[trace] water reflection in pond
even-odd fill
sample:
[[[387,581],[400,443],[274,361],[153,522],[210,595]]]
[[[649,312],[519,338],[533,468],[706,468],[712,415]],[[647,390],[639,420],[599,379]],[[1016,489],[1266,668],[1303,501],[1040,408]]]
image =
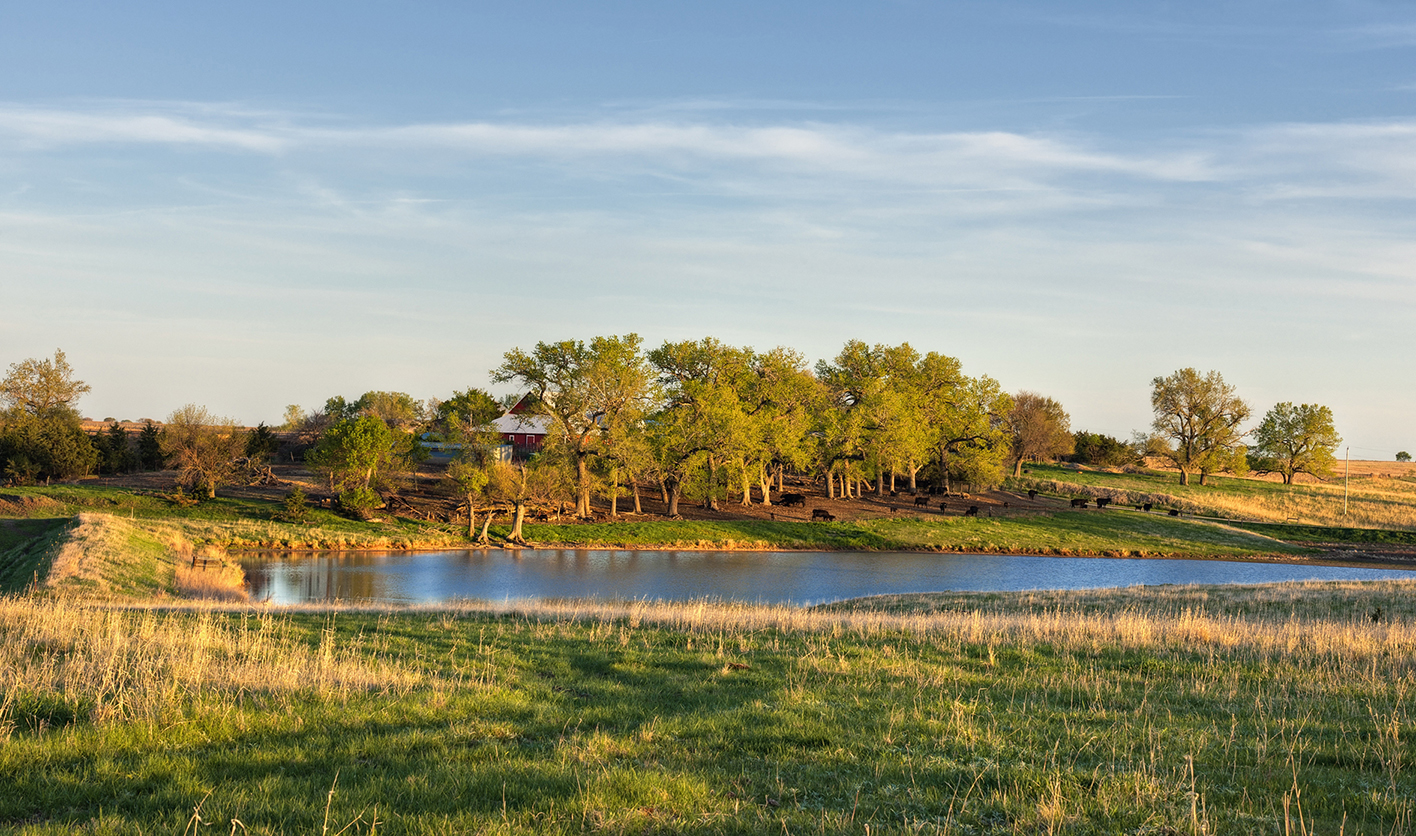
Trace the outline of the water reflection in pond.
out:
[[[1296,580],[1368,580],[1416,577],[1404,570],[1197,560],[1079,558],[994,555],[836,552],[733,552],[597,550],[452,550],[420,553],[357,553],[331,554],[250,553],[243,561],[253,599],[282,603],[335,601],[407,603],[434,603],[461,599],[502,600],[570,597],[681,600],[712,598],[753,602],[810,604],[868,595],[928,591],[993,591],[1096,588],[1173,583],[1259,583]]]

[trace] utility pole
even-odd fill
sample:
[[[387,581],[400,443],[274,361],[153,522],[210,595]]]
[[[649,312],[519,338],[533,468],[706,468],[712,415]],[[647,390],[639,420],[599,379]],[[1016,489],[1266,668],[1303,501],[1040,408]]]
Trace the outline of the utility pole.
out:
[[[1348,513],[1348,487],[1350,472],[1350,446],[1345,448],[1344,494],[1343,516],[1346,517]]]

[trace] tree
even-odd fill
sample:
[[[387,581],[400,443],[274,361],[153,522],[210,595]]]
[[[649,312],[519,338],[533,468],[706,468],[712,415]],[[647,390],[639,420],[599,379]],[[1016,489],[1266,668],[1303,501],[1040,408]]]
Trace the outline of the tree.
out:
[[[1296,473],[1304,473],[1321,478],[1331,475],[1335,463],[1334,452],[1341,441],[1334,428],[1332,412],[1328,407],[1314,404],[1295,405],[1289,402],[1276,404],[1267,414],[1253,433],[1254,445],[1250,462],[1253,469],[1282,474],[1284,484],[1291,484]]]
[[[56,350],[53,360],[30,359],[11,365],[0,385],[0,471],[12,481],[25,484],[39,479],[70,478],[88,474],[99,464],[100,452],[83,429],[75,406],[80,396],[91,389],[88,385],[73,378],[73,372],[61,350]]]
[[[248,432],[244,446],[245,456],[253,462],[268,462],[274,457],[280,446],[280,440],[264,422],[260,422],[257,426]]]
[[[1108,435],[1086,431],[1078,431],[1073,434],[1073,452],[1070,460],[1083,464],[1107,467],[1120,467],[1136,463],[1139,458],[1135,449],[1131,444]]]
[[[504,412],[500,404],[483,390],[474,387],[470,387],[463,391],[455,391],[450,399],[432,402],[433,423],[439,432],[446,434],[450,431],[454,418],[459,425],[466,427],[476,427],[490,423]]]
[[[1405,451],[1400,451],[1395,455],[1395,460],[1399,462],[1408,462],[1412,460],[1412,457],[1410,453]]]
[[[28,359],[10,366],[8,374],[0,383],[0,404],[6,408],[18,410],[33,416],[41,416],[59,407],[74,409],[79,398],[92,389],[86,383],[74,379],[72,369],[67,362],[63,350],[56,350],[53,360]]]
[[[381,419],[392,429],[410,432],[418,428],[425,422],[426,418],[422,404],[404,392],[369,391],[347,407],[347,411],[357,415],[368,415]]]
[[[1070,430],[1070,417],[1057,401],[1033,392],[1023,391],[1014,397],[1012,409],[1007,414],[1007,426],[1012,438],[1012,454],[1014,462],[1014,476],[1021,476],[1022,462],[1052,460],[1073,452],[1074,440]]]
[[[488,485],[489,475],[486,465],[478,457],[460,457],[449,465],[446,471],[446,478],[453,483],[458,491],[465,499],[468,509],[468,521],[467,538],[472,539],[475,533],[477,499],[484,491]],[[491,521],[489,512],[488,523]],[[485,540],[485,527],[483,538]]]
[[[640,350],[641,339],[633,333],[620,337],[595,337],[589,345],[577,340],[537,344],[530,353],[517,348],[505,353],[503,363],[491,373],[495,383],[515,382],[536,396],[538,413],[551,417],[546,443],[546,452],[565,459],[575,474],[577,517],[589,517],[593,483],[591,461],[606,453],[606,441],[614,436],[620,426],[641,421],[654,398],[654,378]]]
[[[513,523],[506,539],[513,544],[525,545],[523,525],[528,508],[537,504],[563,501],[573,490],[566,481],[564,469],[554,465],[544,455],[538,455],[526,462],[495,462],[489,468],[488,492],[496,499],[510,503],[513,508]]]
[[[392,451],[395,436],[384,421],[369,414],[339,421],[328,429],[313,448],[306,453],[306,462],[328,474],[331,488],[346,491],[353,489],[369,490],[375,474],[385,465]]]
[[[1153,427],[1161,443],[1155,451],[1171,460],[1179,470],[1181,485],[1188,485],[1190,472],[1199,471],[1203,485],[1209,472],[1229,466],[1244,434],[1237,428],[1250,417],[1250,408],[1223,379],[1219,372],[1211,371],[1203,375],[1193,368],[1184,368],[1167,377],[1153,378],[1151,399],[1154,413]]]
[[[138,443],[138,465],[145,471],[161,470],[165,465],[166,457],[162,450],[161,433],[157,426],[150,420],[145,420],[143,429],[139,432]]]
[[[161,435],[163,454],[178,470],[178,483],[188,489],[204,494],[207,499],[214,498],[218,488],[230,482],[237,469],[236,460],[244,453],[245,435],[239,431],[234,420],[213,415],[203,406],[188,404],[173,412],[168,418]]]
[[[95,447],[99,449],[101,460],[100,465],[103,471],[113,474],[126,473],[134,469],[137,463],[137,457],[134,453],[129,442],[127,432],[118,422],[113,421],[107,430],[94,437]]]

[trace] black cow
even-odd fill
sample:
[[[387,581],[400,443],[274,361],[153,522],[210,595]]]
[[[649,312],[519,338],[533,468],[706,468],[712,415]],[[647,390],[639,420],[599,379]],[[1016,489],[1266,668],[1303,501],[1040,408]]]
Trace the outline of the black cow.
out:
[[[1179,517],[1181,513],[1179,509],[1169,509],[1169,516],[1175,517]]]
[[[796,493],[785,493],[780,496],[778,504],[783,507],[805,506],[806,497],[802,494]]]
[[[1071,500],[1071,507],[1076,508],[1086,508],[1088,499],[1083,498],[1075,498]]]
[[[927,508],[929,501],[926,496],[916,496],[913,501],[915,506],[918,507],[922,506]]]
[[[947,510],[947,502],[940,502],[939,506],[939,510],[942,512]]]
[[[965,516],[975,517],[978,516],[979,508],[978,506],[970,506],[965,512]]]
[[[1107,497],[1101,497],[1096,500],[1096,505],[1098,509],[1103,509],[1112,502],[1112,499]]]
[[[1142,504],[1142,510],[1148,512],[1152,510],[1153,504],[1148,502]]]
[[[1031,500],[1035,500],[1038,495],[1038,491],[1034,490],[1028,490],[1028,498]]]
[[[812,510],[812,521],[821,520],[830,522],[836,519],[827,509],[818,508]]]

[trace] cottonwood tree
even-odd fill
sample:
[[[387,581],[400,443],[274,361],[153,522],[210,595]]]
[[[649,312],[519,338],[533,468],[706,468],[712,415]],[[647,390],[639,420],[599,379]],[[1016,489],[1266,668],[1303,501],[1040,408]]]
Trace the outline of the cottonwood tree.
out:
[[[38,417],[59,408],[74,409],[80,397],[92,389],[87,384],[74,378],[73,371],[62,350],[56,350],[53,359],[28,359],[10,366],[7,375],[0,383],[0,406]]]
[[[640,350],[641,339],[633,333],[618,337],[595,337],[589,344],[576,340],[537,344],[529,353],[518,348],[505,353],[503,363],[492,372],[492,379],[499,383],[515,382],[535,396],[537,412],[551,418],[545,446],[546,452],[567,460],[575,475],[577,516],[584,518],[590,516],[590,496],[595,484],[590,464],[606,452],[606,442],[624,425],[640,422],[654,399],[654,377]]]
[[[393,433],[382,419],[368,414],[339,421],[326,431],[315,446],[306,453],[306,462],[327,474],[331,488],[369,490],[375,476],[391,457],[395,438]]]
[[[1412,460],[1412,457],[1410,453],[1406,451],[1400,451],[1395,455],[1395,460],[1399,462],[1408,462]]]
[[[1200,472],[1200,484],[1206,484],[1208,473],[1233,466],[1244,433],[1238,427],[1251,416],[1249,406],[1236,395],[1233,386],[1226,384],[1218,370],[1202,374],[1193,368],[1185,368],[1165,377],[1157,377],[1152,380],[1153,427],[1158,442],[1153,451],[1170,460],[1180,472],[1180,484],[1188,485],[1190,472]]]
[[[230,483],[238,468],[236,460],[243,454],[246,438],[232,419],[213,415],[203,406],[188,404],[172,412],[166,421],[161,436],[163,454],[178,471],[177,481],[180,485],[209,499],[214,498],[218,488]]]
[[[1293,405],[1290,401],[1274,405],[1253,432],[1254,447],[1250,450],[1250,466],[1255,470],[1280,473],[1285,484],[1292,484],[1295,475],[1302,472],[1321,479],[1331,475],[1335,462],[1334,451],[1342,441],[1334,428],[1332,411],[1328,407],[1314,404]]]
[[[1070,430],[1070,417],[1057,401],[1034,392],[1023,391],[1014,396],[1012,409],[1007,413],[1006,421],[1012,444],[1011,449],[1014,466],[1013,476],[1021,476],[1022,462],[1053,460],[1074,450],[1074,438]]]
[[[563,501],[576,490],[566,481],[565,471],[539,455],[526,462],[496,462],[489,467],[488,492],[493,498],[511,504],[513,517],[511,528],[507,536],[508,542],[525,546],[523,527],[528,509],[536,505],[547,505]]]

